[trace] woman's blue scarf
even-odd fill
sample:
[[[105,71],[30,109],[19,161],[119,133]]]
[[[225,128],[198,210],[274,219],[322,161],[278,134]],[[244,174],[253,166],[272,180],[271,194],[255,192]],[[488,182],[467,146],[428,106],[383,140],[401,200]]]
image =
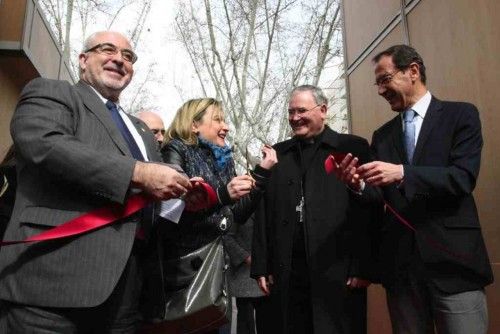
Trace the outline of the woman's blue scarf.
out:
[[[221,146],[214,144],[204,139],[200,136],[198,136],[199,143],[209,148],[213,153],[215,158],[217,170],[222,171],[226,167],[228,162],[232,160],[232,152],[231,148],[227,145]]]

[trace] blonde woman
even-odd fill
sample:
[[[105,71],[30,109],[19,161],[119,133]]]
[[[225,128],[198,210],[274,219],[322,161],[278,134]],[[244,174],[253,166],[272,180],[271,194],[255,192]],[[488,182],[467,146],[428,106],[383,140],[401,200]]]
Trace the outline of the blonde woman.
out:
[[[231,206],[236,222],[245,222],[254,210],[261,196],[271,169],[277,161],[276,152],[270,147],[266,145],[262,150],[264,158],[251,175],[236,176],[231,149],[226,143],[226,139],[229,129],[225,122],[221,103],[213,98],[202,98],[188,101],[181,106],[166,134],[166,143],[161,150],[164,162],[179,165],[189,177],[201,177],[216,190],[218,198],[218,204],[210,209],[194,213],[184,213],[179,224],[168,224],[168,232],[164,234],[165,242],[165,256],[170,257],[181,256],[202,247],[215,239],[218,235],[219,231],[216,225],[222,217],[220,211],[223,206]]]

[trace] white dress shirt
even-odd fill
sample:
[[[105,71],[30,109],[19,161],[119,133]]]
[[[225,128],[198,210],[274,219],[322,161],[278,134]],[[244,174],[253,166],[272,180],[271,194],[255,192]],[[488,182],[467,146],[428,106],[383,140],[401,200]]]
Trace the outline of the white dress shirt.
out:
[[[145,145],[143,140],[141,136],[138,132],[136,127],[135,127],[130,119],[118,103],[113,102],[117,106],[119,113],[126,125],[133,137],[145,160],[145,161],[149,161]],[[105,105],[108,100],[109,99],[104,98],[94,87],[90,86],[96,93],[103,102]]]
[[[414,143],[417,144],[418,137],[425,117],[427,111],[431,101],[432,97],[431,93],[428,90],[410,109],[415,110],[415,116],[413,121],[415,125],[415,139]],[[405,130],[405,123],[403,118],[403,114],[401,111],[401,117],[403,128],[403,133]]]

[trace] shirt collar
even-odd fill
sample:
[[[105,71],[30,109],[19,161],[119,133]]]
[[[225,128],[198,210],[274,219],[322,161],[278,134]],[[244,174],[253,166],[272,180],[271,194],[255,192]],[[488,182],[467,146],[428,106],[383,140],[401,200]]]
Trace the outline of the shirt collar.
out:
[[[107,103],[108,99],[104,98],[95,88],[90,85],[89,84],[90,89],[91,87],[92,89],[98,96],[103,102],[105,104]],[[112,102],[116,105],[118,109],[122,109],[121,108],[118,101],[116,102],[110,101]]]
[[[410,108],[418,115],[422,118],[425,118],[426,113],[431,102],[432,97],[431,93],[428,91]]]

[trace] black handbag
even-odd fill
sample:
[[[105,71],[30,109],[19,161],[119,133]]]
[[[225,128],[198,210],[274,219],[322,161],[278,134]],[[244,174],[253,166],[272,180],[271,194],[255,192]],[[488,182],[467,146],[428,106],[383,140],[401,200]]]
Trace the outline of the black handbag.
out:
[[[228,265],[223,244],[223,235],[228,229],[232,222],[232,214],[229,208],[223,211],[224,217],[219,224],[221,234],[212,242],[193,252],[178,258],[162,260],[160,255],[159,278],[157,274],[149,277],[153,279],[161,279],[162,283],[161,296],[160,310],[156,310],[156,317],[147,319],[141,333],[166,333],[170,334],[179,333],[201,333],[215,329],[230,321],[232,313],[231,308],[231,298],[228,293],[228,286],[226,276]],[[164,254],[160,248],[159,254]]]

